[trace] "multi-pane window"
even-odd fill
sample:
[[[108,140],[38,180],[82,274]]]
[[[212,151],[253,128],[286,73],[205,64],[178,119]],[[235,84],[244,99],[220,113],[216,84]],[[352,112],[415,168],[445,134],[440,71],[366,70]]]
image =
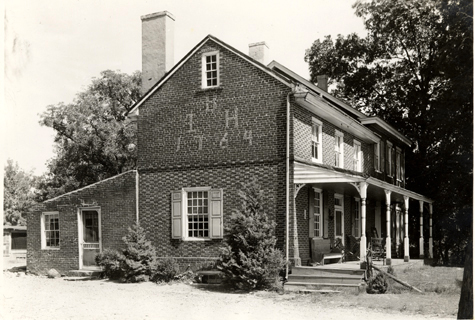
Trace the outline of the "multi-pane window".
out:
[[[312,117],[312,160],[316,162],[322,163],[322,122]]]
[[[353,162],[354,160],[353,167],[354,165],[353,170],[361,172],[362,170],[362,156],[361,143],[355,140],[354,143],[354,153]]]
[[[313,202],[314,208],[313,207],[314,217],[314,236],[317,237],[322,237],[322,228],[323,224],[322,217],[323,210],[322,205],[322,194],[321,190],[317,189],[314,189],[314,204]]]
[[[193,191],[191,192],[187,192],[187,213],[188,233],[188,237],[193,238],[205,238],[209,237],[209,214],[208,195],[208,191]]]
[[[394,175],[393,168],[393,148],[391,143],[389,142],[387,142],[387,160],[386,158],[387,166],[386,170],[388,175],[388,176],[392,177]]]
[[[398,148],[396,148],[396,178],[397,180],[401,180],[401,150]]]
[[[343,160],[343,154],[344,156],[343,147],[343,133],[339,131],[335,131],[335,166],[338,167],[342,168],[344,167]]]
[[[204,88],[215,87],[219,85],[219,56],[218,52],[213,52],[209,53],[203,54],[202,63],[203,74],[202,79],[202,87]]]
[[[55,212],[56,213],[43,213],[43,237],[42,241],[43,245],[43,248],[59,248],[59,236],[60,232],[59,225],[59,213]]]
[[[379,142],[375,144],[374,145],[374,169],[377,171],[381,171],[380,150],[380,142]]]

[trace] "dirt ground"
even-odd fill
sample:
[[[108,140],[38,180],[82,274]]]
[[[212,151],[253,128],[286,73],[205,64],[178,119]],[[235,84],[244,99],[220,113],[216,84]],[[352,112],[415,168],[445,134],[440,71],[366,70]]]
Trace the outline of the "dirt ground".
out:
[[[67,281],[61,278],[51,279],[20,273],[4,272],[1,286],[0,319],[174,319],[310,319],[380,319],[391,320],[414,319],[445,319],[435,316],[414,315],[389,311],[376,311],[358,307],[342,307],[327,301],[323,303],[313,302],[300,294],[288,294],[280,295],[274,292],[245,293],[241,292],[225,292],[212,286],[201,286],[185,284],[159,285],[153,283],[129,284],[122,284],[105,280],[79,281]]]

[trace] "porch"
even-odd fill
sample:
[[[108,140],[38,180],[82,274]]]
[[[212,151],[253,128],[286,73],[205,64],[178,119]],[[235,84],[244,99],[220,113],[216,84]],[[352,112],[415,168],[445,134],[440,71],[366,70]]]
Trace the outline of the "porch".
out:
[[[322,165],[293,161],[293,196],[290,201],[293,208],[289,221],[289,256],[294,266],[299,267],[323,262],[320,257],[327,252],[316,252],[316,248],[321,248],[321,244],[313,244],[318,241],[331,241],[331,253],[345,250],[346,257],[350,251],[352,260],[358,260],[351,264],[362,266],[372,239],[378,239],[383,245],[381,264],[394,265],[393,260],[410,262],[410,237],[418,239],[412,242],[412,252],[412,259],[432,258],[432,200],[421,195],[400,187],[351,170],[345,170]],[[409,204],[415,202],[418,208],[419,218],[418,233],[409,234]],[[424,216],[429,214],[429,224],[424,226]],[[424,238],[424,229],[428,229]]]

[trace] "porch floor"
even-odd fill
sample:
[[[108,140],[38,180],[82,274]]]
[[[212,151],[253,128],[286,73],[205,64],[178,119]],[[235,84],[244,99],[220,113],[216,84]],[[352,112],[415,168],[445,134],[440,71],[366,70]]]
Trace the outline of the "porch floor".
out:
[[[346,261],[342,263],[334,263],[322,265],[314,266],[303,266],[303,268],[329,269],[346,270],[360,270],[360,261]],[[395,267],[414,266],[421,266],[425,263],[423,259],[412,259],[408,262],[404,262],[404,259],[391,259],[391,266]],[[379,260],[373,260],[372,263],[378,267],[386,268],[390,266],[383,263],[385,262],[381,259]]]

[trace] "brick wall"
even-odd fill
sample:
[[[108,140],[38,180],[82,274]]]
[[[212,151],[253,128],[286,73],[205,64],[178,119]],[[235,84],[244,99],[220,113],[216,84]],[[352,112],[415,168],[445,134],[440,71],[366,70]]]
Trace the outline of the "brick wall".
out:
[[[78,210],[82,207],[80,203],[97,203],[101,213],[102,247],[118,249],[124,247],[121,239],[127,232],[128,228],[136,222],[136,204],[135,199],[136,171],[129,172],[62,196],[36,206],[32,212],[28,213],[27,262],[27,268],[30,273],[45,274],[51,267],[62,273],[79,268],[78,219]],[[41,249],[41,213],[50,211],[59,211],[60,245],[59,250]]]
[[[158,256],[183,257],[182,261],[191,261],[195,258],[213,259],[219,257],[219,249],[222,244],[222,240],[197,241],[187,241],[171,239],[171,191],[183,188],[200,187],[223,188],[223,199],[224,225],[226,225],[233,210],[241,208],[241,201],[237,194],[242,184],[248,182],[255,177],[264,192],[265,212],[277,222],[276,233],[278,240],[278,247],[283,250],[284,246],[285,226],[285,164],[262,164],[260,165],[243,165],[221,166],[196,169],[177,169],[170,171],[142,171],[140,175],[140,205],[139,209],[141,225],[148,231],[153,244],[157,247]]]
[[[210,40],[193,56],[153,95],[140,108],[140,114],[138,122],[138,168],[158,168],[174,166],[187,166],[212,165],[222,163],[249,162],[278,159],[284,161],[285,155],[285,135],[286,95],[291,90],[280,82],[226,49]],[[220,87],[212,89],[201,89],[201,53],[220,50]]]
[[[233,211],[241,206],[237,193],[242,184],[254,177],[258,179],[266,198],[266,210],[277,222],[278,247],[284,250],[285,224],[285,152],[286,96],[290,89],[274,78],[213,41],[209,40],[164,84],[141,106],[138,124],[138,154],[140,202],[140,219],[143,226],[149,231],[152,242],[158,249],[159,255],[177,257],[182,265],[208,263],[217,258],[223,240],[197,241],[187,241],[171,239],[171,192],[183,188],[200,187],[223,188],[224,225]],[[201,89],[201,69],[202,53],[219,50],[220,84],[218,88]]]
[[[292,104],[292,110],[293,120],[291,124],[291,131],[295,140],[291,146],[295,156],[307,161],[311,161],[312,157],[311,150],[311,133],[312,117],[322,121],[323,125],[322,130],[322,138],[323,164],[334,166],[335,154],[334,156],[335,144],[335,129],[344,133],[344,169],[353,170],[354,146],[354,140],[361,142],[361,149],[363,153],[363,172],[370,174],[373,170],[373,145],[365,142],[351,134],[321,118],[313,114],[306,109],[296,104]]]

